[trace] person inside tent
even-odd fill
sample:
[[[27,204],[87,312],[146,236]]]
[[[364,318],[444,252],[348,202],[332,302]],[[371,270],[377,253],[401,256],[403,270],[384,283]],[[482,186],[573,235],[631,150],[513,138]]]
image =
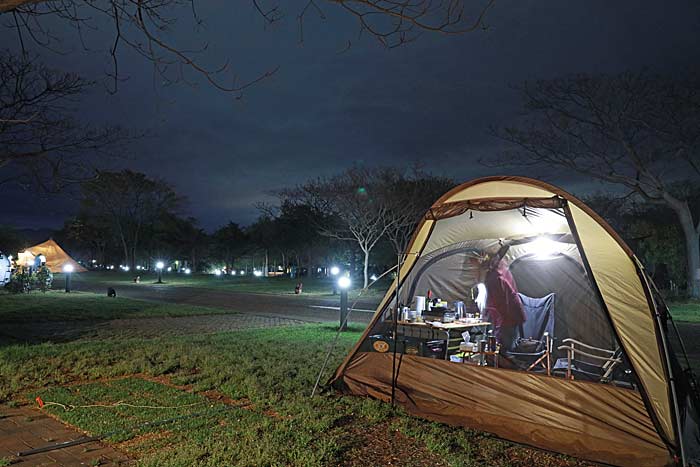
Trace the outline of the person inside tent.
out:
[[[487,264],[484,281],[487,293],[486,298],[485,311],[489,319],[493,324],[495,337],[500,346],[502,353],[514,350],[517,337],[517,330],[526,319],[525,313],[519,297],[516,283],[503,258],[509,246],[504,246],[495,254],[484,258],[483,263]]]

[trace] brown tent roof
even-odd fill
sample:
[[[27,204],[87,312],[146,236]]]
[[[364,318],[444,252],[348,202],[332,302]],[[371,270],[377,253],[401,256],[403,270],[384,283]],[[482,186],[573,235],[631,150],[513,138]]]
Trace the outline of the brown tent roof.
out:
[[[28,248],[25,250],[35,256],[44,255],[46,259],[46,266],[53,272],[61,272],[64,265],[69,264],[73,266],[75,272],[87,272],[87,270],[67,254],[52,238],[44,242]]]

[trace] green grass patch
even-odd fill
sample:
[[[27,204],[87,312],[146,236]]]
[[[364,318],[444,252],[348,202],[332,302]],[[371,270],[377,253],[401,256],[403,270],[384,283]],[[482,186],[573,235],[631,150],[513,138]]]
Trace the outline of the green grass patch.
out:
[[[700,301],[686,301],[682,302],[673,302],[669,303],[669,308],[674,320],[688,322],[700,322]]]
[[[305,325],[200,335],[168,336],[152,339],[122,337],[85,339],[71,342],[0,346],[0,401],[33,401],[38,395],[45,401],[77,406],[122,402],[161,408],[117,407],[78,407],[67,411],[57,405],[44,408],[65,421],[94,434],[112,433],[107,440],[136,458],[141,466],[290,466],[369,465],[432,465],[436,455],[452,466],[496,465],[506,467],[578,465],[574,460],[527,449],[475,432],[413,418],[385,403],[366,398],[343,397],[329,390],[312,399],[308,397],[336,330],[334,325]],[[356,326],[341,335],[330,357],[325,382],[361,334],[363,328]],[[413,447],[409,459],[399,445],[393,458],[377,458],[376,441],[395,437],[398,429],[403,437],[400,441]],[[206,391],[215,391],[229,399],[251,401],[249,408],[237,408],[203,397]],[[31,300],[64,300],[63,296],[51,294],[24,296]],[[103,313],[115,313],[118,302],[105,299],[102,303]],[[152,304],[133,301],[146,308]]]
[[[0,321],[8,322],[13,321],[59,321],[82,320],[103,320],[125,318],[136,318],[166,316],[181,316],[219,314],[233,314],[228,310],[188,305],[166,304],[128,299],[121,297],[113,298],[92,293],[80,292],[65,293],[61,291],[51,291],[46,293],[36,292],[29,294],[18,294],[0,293]]]
[[[193,274],[189,275],[171,272],[163,274],[163,287],[171,286],[182,286],[224,290],[236,292],[258,293],[280,295],[293,295],[296,284],[303,283],[303,295],[324,297],[333,295],[333,280],[329,278],[321,278],[303,277],[294,279],[284,276],[275,277],[233,276],[216,276],[212,274]],[[129,284],[133,284],[133,279],[136,275],[140,276],[142,284],[155,284],[158,276],[153,272],[135,273],[119,271],[91,271],[86,273],[74,274],[73,281],[77,288],[81,282],[98,283],[108,286],[115,286]],[[382,297],[389,286],[389,278],[378,282],[361,294],[367,297]],[[64,284],[62,274],[55,274],[54,279],[55,284]],[[355,297],[361,292],[361,288],[354,287],[351,291],[350,296]]]

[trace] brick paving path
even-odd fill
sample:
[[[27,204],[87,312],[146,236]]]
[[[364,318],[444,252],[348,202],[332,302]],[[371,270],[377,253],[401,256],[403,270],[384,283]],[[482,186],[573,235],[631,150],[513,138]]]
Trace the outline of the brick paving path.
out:
[[[41,466],[54,466],[65,467],[98,465],[104,467],[133,465],[133,461],[120,452],[97,441],[47,452],[27,456],[17,457],[17,452],[45,446],[50,444],[78,439],[84,435],[80,432],[46,415],[39,410],[27,407],[12,408],[5,406],[0,406],[0,459],[10,461],[12,466],[30,467]]]
[[[154,337],[166,334],[196,334],[211,333],[245,329],[253,329],[304,324],[309,324],[305,321],[271,315],[243,314],[209,315],[177,317],[162,317],[131,319],[119,319],[109,321],[107,326],[102,328],[102,332],[107,334],[114,333],[121,335],[137,335],[147,337]]]

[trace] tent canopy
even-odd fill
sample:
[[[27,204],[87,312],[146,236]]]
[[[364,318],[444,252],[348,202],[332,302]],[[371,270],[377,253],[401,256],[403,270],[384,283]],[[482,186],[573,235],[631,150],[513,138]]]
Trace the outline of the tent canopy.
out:
[[[36,256],[43,255],[46,259],[46,266],[53,272],[61,272],[64,266],[68,264],[72,265],[74,272],[87,272],[87,270],[67,254],[52,238],[44,242],[28,248],[24,252],[20,252],[18,256],[18,262],[25,264],[29,261],[33,261]]]
[[[465,183],[447,193],[432,206],[414,233],[398,277],[380,305],[363,336],[334,375],[333,383],[348,392],[389,400],[392,395],[411,412],[430,419],[490,431],[505,438],[596,461],[618,465],[667,465],[674,455],[685,456],[682,428],[689,418],[677,401],[672,375],[672,360],[659,310],[665,307],[636,257],[615,232],[585,204],[559,188],[535,180],[518,177],[492,177]],[[427,291],[448,302],[470,300],[471,291],[483,277],[484,259],[500,253],[520,292],[534,298],[556,293],[553,360],[566,359],[567,351],[555,349],[567,338],[612,351],[617,359],[615,372],[596,380],[571,379],[550,373],[452,363],[449,358],[431,359],[427,353],[405,351],[417,338],[434,339],[442,334],[421,327],[421,334],[414,334],[416,326],[394,323],[396,304],[415,307],[416,296],[425,296]],[[396,356],[385,350],[393,345],[401,357],[400,373],[396,376]],[[371,341],[384,339],[392,345],[373,347]],[[597,363],[593,357],[582,355],[582,365]],[[448,331],[445,357],[450,354]]]

